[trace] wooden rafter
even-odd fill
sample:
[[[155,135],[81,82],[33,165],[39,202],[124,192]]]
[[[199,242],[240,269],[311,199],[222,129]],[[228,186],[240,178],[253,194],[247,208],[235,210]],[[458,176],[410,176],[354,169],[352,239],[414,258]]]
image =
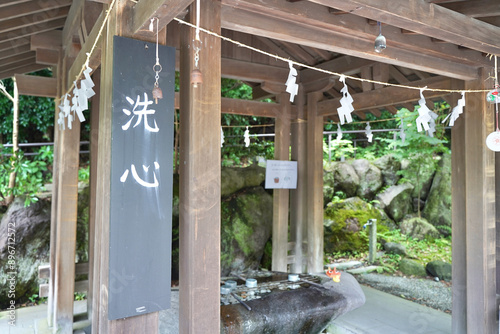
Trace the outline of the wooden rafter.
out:
[[[160,29],[166,26],[174,18],[191,4],[193,0],[141,0],[133,8],[132,30],[135,34],[140,30],[147,30],[150,22],[150,18],[155,17],[161,18],[159,24]]]
[[[453,10],[470,17],[476,18],[481,17],[485,17],[500,16],[500,3],[496,0],[481,0],[479,1],[466,1],[447,3],[441,4],[446,8]]]
[[[340,0],[311,0],[314,2],[326,6],[346,11],[359,16],[383,22],[393,26],[417,32],[423,35],[447,41],[457,45],[462,45],[477,51],[494,54],[500,54],[500,46],[497,39],[500,34],[500,28],[488,24],[439,5],[430,3],[425,0],[415,0],[401,1],[396,4],[390,1],[380,0],[354,0],[350,1]]]
[[[52,17],[58,15],[60,11],[67,10],[73,1],[69,0],[55,0],[53,1],[32,1],[26,2],[18,1],[14,2],[9,5],[5,6],[0,5],[1,10],[0,13],[0,21],[9,20],[14,18],[21,17],[27,19],[31,16],[45,16]],[[43,15],[35,15],[41,13]]]
[[[348,35],[319,27],[317,21],[311,19],[305,20],[307,24],[301,25],[299,30],[297,20],[304,22],[304,18],[296,13],[290,14],[283,19],[276,14],[277,10],[266,10],[257,4],[255,0],[247,0],[238,2],[238,6],[233,6],[234,3],[229,0],[223,0],[222,16],[223,26],[229,29],[309,46],[369,59],[407,67],[467,80],[477,77],[477,68],[459,63],[455,63],[424,54],[416,54],[414,50],[391,48],[386,49],[383,54],[378,54],[373,51],[373,35],[370,40],[364,39],[356,39],[352,34]],[[243,10],[242,3],[251,5],[251,11]],[[277,8],[282,8],[283,6],[276,4]],[[336,17],[334,14],[328,17]]]
[[[19,94],[24,95],[34,96],[49,97],[55,98],[57,94],[57,79],[53,78],[37,76],[24,75],[20,74],[16,74],[15,76],[19,91]]]

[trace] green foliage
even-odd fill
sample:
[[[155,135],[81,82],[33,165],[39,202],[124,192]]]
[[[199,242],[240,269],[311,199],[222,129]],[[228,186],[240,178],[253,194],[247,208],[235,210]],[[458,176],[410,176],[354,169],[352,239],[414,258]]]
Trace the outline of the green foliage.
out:
[[[328,141],[324,138],[323,147],[323,152],[324,160],[328,160],[331,154],[332,161],[335,161],[340,159],[343,157],[347,159],[349,158],[353,158],[355,154],[356,150],[353,146],[351,140],[343,139],[339,140],[335,139],[330,142],[330,147],[328,147]],[[329,155],[329,151],[331,152]]]
[[[78,180],[81,181],[87,181],[87,183],[90,179],[90,169],[88,165],[87,166],[81,167],[79,168],[78,173]]]
[[[19,100],[19,142],[30,142],[51,141],[53,138],[54,114],[54,98],[49,98],[28,96],[20,95]],[[11,142],[13,118],[12,103],[7,97],[0,93],[0,119],[3,119],[0,123],[0,143]],[[13,87],[13,83],[12,79],[5,79],[3,81],[8,92],[12,95]],[[48,77],[52,77],[52,72],[49,70],[44,70],[31,74]]]
[[[10,195],[19,196],[24,196],[25,200],[25,205],[28,206],[33,202],[38,201],[37,193],[44,189],[44,184],[50,180],[52,176],[48,169],[49,163],[52,163],[52,156],[50,148],[43,148],[41,154],[33,159],[26,158],[21,150],[17,155],[3,161],[0,165],[0,194],[3,200]],[[16,172],[15,188],[8,188],[10,173]]]
[[[86,293],[80,292],[75,292],[74,295],[74,300],[77,301],[85,300],[87,296]]]

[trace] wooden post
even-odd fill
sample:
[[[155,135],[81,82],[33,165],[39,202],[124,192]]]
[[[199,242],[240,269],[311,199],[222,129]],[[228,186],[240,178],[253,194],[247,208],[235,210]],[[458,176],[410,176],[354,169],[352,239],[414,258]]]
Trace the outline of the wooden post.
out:
[[[291,273],[303,273],[305,268],[304,263],[303,245],[307,235],[306,223],[307,219],[307,158],[306,143],[307,137],[306,132],[307,128],[305,120],[305,96],[303,87],[299,87],[299,93],[296,101],[298,113],[297,118],[291,125],[291,157],[292,161],[297,161],[297,170],[298,174],[297,181],[297,189],[291,191],[290,196],[290,227],[291,241],[295,242],[294,251],[294,259],[291,268]]]
[[[92,313],[94,298],[93,276],[94,274],[95,238],[96,200],[97,174],[98,146],[99,116],[100,92],[101,87],[100,86],[101,71],[99,67],[93,74],[92,78],[95,85],[94,90],[97,93],[93,96],[91,105],[90,126],[90,170],[89,219],[89,223],[88,238],[89,242],[88,249],[89,249],[88,254],[89,270],[88,277],[89,285],[87,293],[87,313],[90,321],[92,318]]]
[[[54,287],[56,248],[57,224],[57,212],[59,169],[59,140],[60,132],[57,122],[59,110],[57,107],[61,102],[59,98],[55,98],[55,113],[54,118],[55,122],[54,129],[53,172],[51,208],[50,240],[50,264],[49,289],[47,313],[47,318],[48,326],[52,327],[54,323],[55,302],[54,299]],[[54,68],[54,75],[57,79],[57,88],[58,96],[62,95],[62,89],[64,73],[62,69],[62,59],[61,50],[59,50],[58,66]]]
[[[453,271],[454,277],[453,296],[459,299],[453,301],[458,303],[453,310],[457,309],[457,314],[453,313],[453,333],[493,333],[498,332],[497,317],[495,265],[495,168],[494,153],[488,149],[485,143],[485,139],[494,129],[494,107],[486,102],[484,94],[469,94],[466,98],[464,118],[453,133],[458,135],[458,139],[454,146],[452,163],[456,163],[453,169],[453,232]],[[479,79],[465,83],[465,89],[486,89],[487,72],[482,68]],[[462,242],[465,235],[465,244],[457,243]],[[458,216],[464,214],[465,219]],[[458,283],[457,287],[455,281],[458,277]],[[460,195],[461,190],[466,196]],[[463,148],[456,147],[461,144]]]
[[[203,83],[196,88],[189,82],[194,65],[193,41],[195,37],[195,29],[185,26],[181,26],[180,71],[180,188],[179,195],[180,227],[179,254],[180,258],[179,315],[179,333],[220,333],[220,172],[221,80],[221,42],[219,38],[200,32],[201,48],[199,55],[199,69],[203,76]],[[200,25],[206,29],[221,34],[221,2],[212,0],[201,0],[200,16]],[[191,4],[187,18],[189,22],[195,23],[196,4]]]
[[[307,216],[307,243],[308,254],[307,271],[311,273],[323,271],[323,205],[323,116],[318,116],[317,109],[317,104],[322,95],[321,92],[308,93],[307,102],[308,111],[307,130],[307,174],[308,178],[307,185],[307,205],[308,209]]]
[[[274,189],[273,194],[273,219],[272,242],[272,270],[275,271],[287,272],[288,227],[289,217],[289,189]],[[275,120],[275,149],[274,156],[276,160],[290,160],[290,137],[291,125],[290,118],[291,106],[288,93],[281,93],[279,97],[281,113]]]

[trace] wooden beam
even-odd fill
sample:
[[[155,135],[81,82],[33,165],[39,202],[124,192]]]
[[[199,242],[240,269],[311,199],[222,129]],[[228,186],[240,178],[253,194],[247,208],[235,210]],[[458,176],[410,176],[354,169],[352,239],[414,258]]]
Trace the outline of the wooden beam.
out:
[[[275,271],[287,272],[287,252],[289,221],[289,189],[273,189],[273,201],[272,258],[272,270]],[[275,121],[275,129],[274,158],[276,160],[288,161],[290,152],[290,143],[291,121],[290,116],[291,106],[288,93],[282,92],[279,97],[281,110],[280,115]]]
[[[319,272],[323,271],[323,205],[323,117],[318,114],[318,102],[323,94],[320,93],[309,93],[307,96],[307,185],[307,224],[308,228],[307,233],[307,272]]]
[[[307,1],[291,5],[276,0],[272,1],[266,1],[265,5],[256,0],[247,0],[235,2],[235,0],[224,0],[222,5],[232,6],[239,9],[252,12],[254,17],[262,15],[289,22],[294,25],[296,30],[299,26],[304,26],[334,33],[343,36],[348,36],[350,41],[349,45],[359,41],[365,41],[373,45],[364,51],[368,54],[374,54],[373,47],[374,36],[378,35],[378,28],[369,24],[365,18],[350,14],[339,16],[330,15],[324,11],[324,7]],[[398,27],[387,26],[382,30],[390,43],[390,48],[398,50],[409,50],[419,54],[428,54],[442,59],[474,66],[482,65],[487,66],[487,62],[480,52],[473,51],[459,50],[456,45],[435,45],[428,37],[419,35],[410,36],[403,34]],[[294,32],[294,28],[290,32]]]
[[[22,53],[18,54],[2,59],[0,70],[3,69],[15,68],[19,66],[19,64],[23,64],[30,63],[35,59],[36,54],[32,51]]]
[[[28,29],[34,33],[36,33],[38,27],[42,27],[46,24],[57,20],[64,19],[69,11],[69,7],[65,7],[57,10],[55,14],[49,15],[36,15],[25,17],[19,17],[12,19],[0,21],[0,33],[4,34],[9,32],[13,30],[22,31]]]
[[[192,42],[195,36],[194,29],[181,25],[180,94],[181,98],[180,127],[180,179],[179,210],[180,214],[179,249],[180,262],[179,311],[179,333],[220,333],[220,171],[220,138],[221,102],[220,98],[221,80],[221,40],[211,35],[201,34],[201,45],[199,66],[203,74],[203,84],[195,88],[190,82],[190,75],[194,67]],[[209,30],[221,34],[220,18],[220,2],[216,0],[200,0],[200,25]],[[191,23],[195,22],[196,5],[191,5],[187,19]]]
[[[47,65],[49,66],[56,65],[58,60],[59,51],[51,49],[37,49],[36,54],[36,63],[38,64]]]
[[[79,19],[80,21],[82,11],[85,5],[85,0],[77,0],[73,1],[64,24],[62,32],[62,43],[64,46],[69,45],[72,40],[75,31],[80,25]]]
[[[38,26],[32,25],[22,28],[0,33],[0,39],[4,42],[12,41],[24,37],[26,37],[40,33],[56,29],[63,27],[66,18],[59,18],[59,19],[48,21],[43,24]]]
[[[1,69],[0,67],[0,80],[10,77],[14,76],[16,74],[21,74],[35,72],[39,70],[41,70],[47,67],[48,66],[44,65],[36,64],[33,60],[23,65],[19,65],[19,67],[7,69]]]
[[[224,58],[222,64],[222,71],[225,78],[239,79],[245,81],[258,82],[285,83],[288,76],[289,70],[288,68],[274,66],[254,63],[232,59]]]
[[[373,52],[373,35],[370,40],[353,38],[352,31],[346,34],[320,28],[314,26],[314,20],[309,20],[307,25],[298,25],[292,18],[299,20],[296,15],[281,21],[279,17],[272,16],[256,15],[255,11],[245,11],[239,6],[232,7],[228,4],[222,7],[223,24],[225,28],[248,33],[323,49],[335,52],[406,67],[461,79],[471,79],[477,77],[477,67],[453,62],[410,50],[411,46],[404,48],[388,48],[382,53]],[[258,11],[267,12],[266,8],[258,8]],[[272,30],[265,27],[273,26]],[[230,0],[223,0],[224,4]],[[245,2],[255,0],[245,0]]]
[[[160,19],[159,26],[162,28],[166,26],[174,18],[193,2],[193,0],[150,0],[146,1],[140,1],[133,7],[132,24],[131,31],[136,34],[140,30],[147,30],[152,17],[157,17]]]
[[[31,43],[29,37],[23,36],[19,36],[19,38],[12,39],[8,41],[2,42],[0,42],[0,51],[12,50],[16,51],[20,48]]]
[[[451,10],[456,11],[464,15],[475,18],[482,17],[489,17],[500,16],[500,7],[498,1],[494,0],[482,0],[478,1],[464,1],[460,2],[446,3],[442,4],[442,6]]]
[[[25,53],[30,51],[30,48],[29,44],[25,44],[15,49],[9,49],[1,51],[0,52],[0,60],[6,59],[11,57],[14,56]]]
[[[390,86],[388,87],[356,94],[351,94],[354,100],[353,105],[354,109],[359,111],[374,108],[381,108],[390,105],[396,105],[418,100],[420,98],[418,90],[413,90],[406,88]],[[433,77],[428,79],[409,83],[408,85],[418,87],[423,87],[427,86],[430,88],[450,89],[451,80],[449,78],[439,77]],[[330,99],[318,103],[318,111],[320,115],[324,116],[336,114],[336,110],[340,105],[340,98]],[[423,95],[427,98],[437,97],[439,96],[446,95],[446,93],[440,92],[426,91]]]
[[[57,79],[55,78],[25,75],[21,74],[16,74],[15,76],[19,90],[19,94],[24,95],[33,96],[48,97],[55,98],[57,95]]]
[[[17,17],[22,17],[28,22],[29,16],[38,17],[46,16],[47,17],[54,17],[60,15],[59,11],[66,11],[68,10],[63,8],[71,6],[72,0],[54,0],[52,1],[39,1],[21,2],[17,2],[8,6],[3,6],[0,12],[0,21],[10,20]],[[35,15],[41,13],[44,15]]]
[[[395,7],[393,3],[382,0],[356,0],[352,1],[336,0],[311,0],[315,3],[346,11],[359,16],[379,21],[383,18],[383,22],[389,25],[414,31],[426,36],[444,40],[457,45],[461,45],[479,51],[492,54],[500,54],[500,48],[497,37],[500,33],[500,28],[485,23],[441,6],[430,3],[424,0],[411,0],[400,3]]]

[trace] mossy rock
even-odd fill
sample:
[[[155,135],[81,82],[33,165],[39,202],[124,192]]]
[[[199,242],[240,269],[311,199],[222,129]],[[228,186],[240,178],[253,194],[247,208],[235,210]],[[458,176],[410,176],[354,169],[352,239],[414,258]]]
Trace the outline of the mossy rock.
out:
[[[358,197],[353,197],[342,201],[328,204],[324,214],[324,242],[325,252],[331,253],[334,252],[359,252],[367,251],[368,247],[368,241],[367,232],[363,229],[363,225],[367,223],[368,219],[377,219],[377,228],[380,233],[388,230],[387,225],[391,223],[382,217],[380,210],[365,202]]]
[[[265,168],[261,167],[256,164],[244,168],[232,167],[222,167],[221,172],[221,196],[225,197],[237,192],[243,189],[258,186],[265,181]]]
[[[414,260],[403,258],[400,262],[399,266],[399,270],[404,274],[408,276],[416,276],[423,277],[427,276],[426,270],[424,266],[418,262]]]
[[[400,225],[401,231],[404,234],[418,240],[432,240],[439,237],[439,233],[437,229],[424,218],[415,217],[403,220]]]
[[[426,201],[436,170],[436,164],[433,156],[431,155],[421,154],[414,157],[412,160],[402,163],[402,171],[404,178],[399,181],[399,184],[404,183],[408,183],[414,186],[412,193],[413,198],[419,198]]]
[[[266,244],[270,238],[272,230],[273,201],[271,196],[261,187],[248,188],[248,189],[221,203],[221,273],[224,277],[232,271],[242,271],[246,269],[258,269],[264,254]]]

